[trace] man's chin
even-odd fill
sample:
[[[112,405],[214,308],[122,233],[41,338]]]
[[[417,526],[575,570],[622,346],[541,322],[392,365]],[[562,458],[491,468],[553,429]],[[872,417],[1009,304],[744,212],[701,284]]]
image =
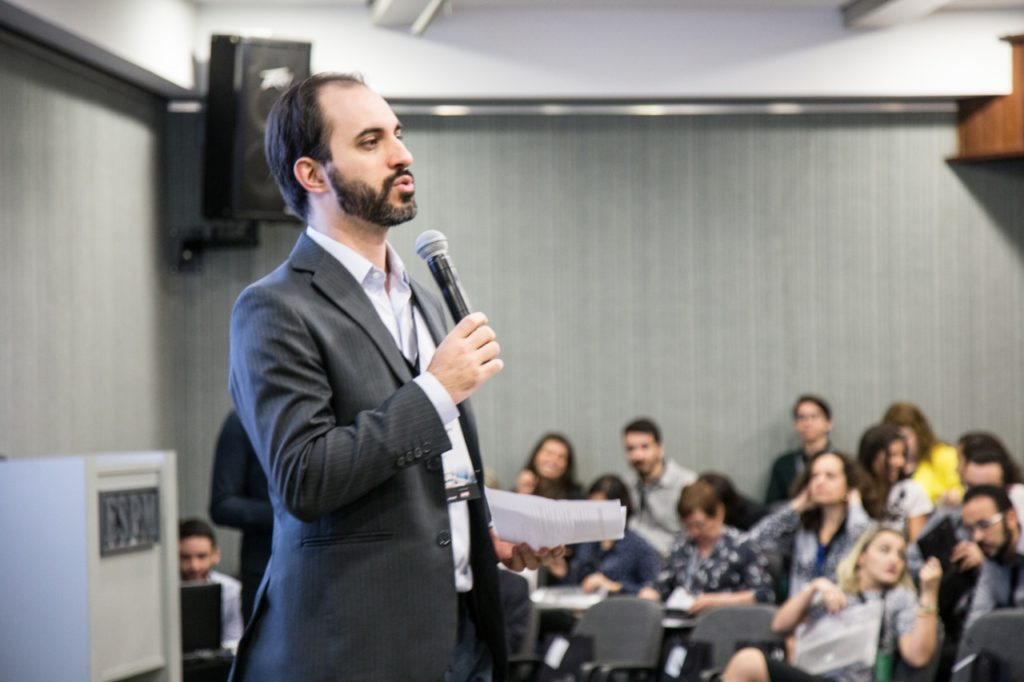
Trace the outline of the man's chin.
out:
[[[418,210],[415,202],[405,205],[398,209],[392,211],[388,217],[387,224],[388,227],[393,227],[412,220],[416,217]]]

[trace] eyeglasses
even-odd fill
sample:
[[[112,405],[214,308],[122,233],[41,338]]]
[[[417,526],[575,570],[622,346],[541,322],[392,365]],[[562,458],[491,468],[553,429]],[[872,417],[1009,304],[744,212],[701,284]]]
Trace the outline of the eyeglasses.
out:
[[[987,519],[982,519],[974,524],[962,524],[961,526],[964,531],[970,535],[972,535],[977,531],[985,532],[986,531],[993,526],[999,523],[1003,518],[1003,513],[998,513]]]

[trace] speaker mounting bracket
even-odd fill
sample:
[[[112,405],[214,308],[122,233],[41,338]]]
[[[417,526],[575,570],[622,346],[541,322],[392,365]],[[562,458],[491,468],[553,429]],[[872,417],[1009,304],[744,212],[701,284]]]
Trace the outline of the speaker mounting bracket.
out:
[[[258,221],[213,221],[186,228],[173,228],[169,231],[171,252],[171,263],[170,268],[172,273],[198,273],[202,271],[203,254],[207,249],[222,248],[256,247],[259,243]]]

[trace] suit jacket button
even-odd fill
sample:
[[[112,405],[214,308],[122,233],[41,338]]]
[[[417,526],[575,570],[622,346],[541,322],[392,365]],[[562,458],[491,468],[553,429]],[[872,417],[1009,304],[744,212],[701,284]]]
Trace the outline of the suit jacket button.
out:
[[[402,467],[404,466],[406,462],[405,457],[401,456],[399,456],[396,461],[396,463],[398,467]]]
[[[441,459],[438,455],[427,460],[426,464],[426,468],[430,471],[438,471],[441,467]]]
[[[437,544],[442,547],[448,547],[451,543],[451,537],[449,531],[441,531],[437,536]]]
[[[423,451],[420,447],[416,447],[414,451],[413,452],[413,456],[415,459],[419,459],[423,456]]]

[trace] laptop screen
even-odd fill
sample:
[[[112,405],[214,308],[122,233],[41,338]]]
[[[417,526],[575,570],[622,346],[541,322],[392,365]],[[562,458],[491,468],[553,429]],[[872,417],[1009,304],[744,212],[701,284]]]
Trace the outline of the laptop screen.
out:
[[[217,583],[183,583],[180,589],[181,615],[181,630],[182,652],[188,652],[203,650],[217,650],[221,648],[221,585]]]

